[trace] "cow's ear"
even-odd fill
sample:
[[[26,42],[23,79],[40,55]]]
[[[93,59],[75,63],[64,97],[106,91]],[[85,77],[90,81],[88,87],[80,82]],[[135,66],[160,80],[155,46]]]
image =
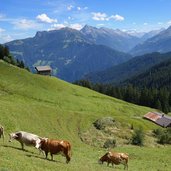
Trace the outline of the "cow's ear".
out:
[[[15,138],[18,138],[19,136],[17,134],[13,137]]]

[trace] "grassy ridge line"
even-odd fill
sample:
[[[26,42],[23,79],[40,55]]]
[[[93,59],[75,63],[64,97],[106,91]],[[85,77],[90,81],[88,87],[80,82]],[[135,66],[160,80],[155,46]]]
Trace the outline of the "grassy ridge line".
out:
[[[33,170],[76,170],[88,171],[101,170],[113,170],[113,168],[107,168],[105,165],[101,166],[97,164],[98,157],[104,154],[104,150],[89,146],[81,142],[78,135],[79,131],[83,131],[90,127],[92,123],[97,119],[104,116],[112,116],[123,124],[123,127],[133,123],[138,126],[140,125],[147,129],[154,129],[156,126],[141,118],[142,115],[151,109],[130,104],[95,92],[88,89],[73,85],[52,77],[46,77],[32,74],[12,66],[0,61],[0,123],[5,126],[6,136],[5,145],[0,141],[0,151],[1,155],[0,162],[0,169],[12,170],[16,171],[24,170],[28,171]],[[18,149],[20,146],[19,142],[8,143],[7,133],[18,130],[23,130],[51,138],[66,139],[71,142],[73,149],[73,155],[71,164],[67,165],[64,163],[65,159],[61,156],[55,156],[55,162],[51,162],[43,159],[44,157],[38,155],[38,151],[33,148],[27,147],[28,152],[24,152]],[[159,155],[156,159],[155,166],[150,167],[148,162],[144,163],[146,159],[145,151],[135,147],[121,147],[115,150],[127,152],[132,156],[138,156],[130,160],[130,170],[142,170],[149,167],[150,171],[156,171],[160,165],[165,166],[170,160],[168,156],[169,152],[165,157],[165,161],[161,164]],[[159,154],[163,152],[163,148],[159,149],[152,149],[151,152]],[[117,166],[115,170],[120,170],[124,166]],[[165,171],[170,170],[169,166],[165,167]],[[149,148],[144,148],[144,150],[149,150]],[[148,160],[153,162],[153,158]],[[164,151],[169,150],[167,147]],[[157,157],[153,153],[153,157]]]

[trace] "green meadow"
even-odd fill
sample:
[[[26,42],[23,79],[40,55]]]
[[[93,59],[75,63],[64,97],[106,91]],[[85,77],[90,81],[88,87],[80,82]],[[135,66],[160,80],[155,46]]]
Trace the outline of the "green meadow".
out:
[[[5,63],[0,60],[0,124],[5,127],[5,139],[4,143],[0,138],[0,170],[7,171],[48,171],[52,170],[67,171],[97,171],[123,170],[123,166],[119,165],[114,168],[111,166],[107,167],[106,163],[102,165],[97,164],[98,158],[102,156],[108,150],[96,146],[92,146],[81,141],[80,134],[90,129],[94,121],[100,118],[110,116],[120,123],[120,130],[128,130],[132,124],[136,128],[142,127],[148,136],[151,130],[158,128],[155,124],[153,124],[146,120],[142,119],[142,116],[149,111],[154,111],[155,109],[139,106],[106,96],[88,89],[68,83],[54,77],[42,76],[30,73],[27,71]],[[116,148],[112,149],[114,151],[119,151],[129,153],[129,171],[171,171],[171,146],[164,146],[156,145],[154,138],[147,136],[144,147],[139,147],[130,145],[118,144]],[[70,163],[66,165],[64,156],[56,155],[54,157],[54,161],[46,160],[43,155],[39,155],[39,151],[32,147],[25,146],[25,151],[22,151],[20,144],[16,141],[8,142],[8,133],[14,132],[21,130],[29,132],[45,137],[57,139],[64,139],[70,141],[72,145],[72,158]],[[116,141],[119,137],[115,137]]]

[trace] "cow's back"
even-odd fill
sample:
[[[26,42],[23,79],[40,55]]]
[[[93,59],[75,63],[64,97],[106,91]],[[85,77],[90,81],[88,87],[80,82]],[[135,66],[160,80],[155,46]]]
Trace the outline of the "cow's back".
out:
[[[51,153],[51,154],[55,154],[63,152],[64,153],[68,153],[69,156],[71,156],[71,145],[68,141],[60,140],[47,139],[44,143],[43,145],[42,143],[42,149]]]
[[[35,140],[39,139],[39,137],[37,135],[30,133],[22,131],[17,132],[18,136],[19,134],[18,140],[22,142],[27,145],[32,145],[34,139]]]

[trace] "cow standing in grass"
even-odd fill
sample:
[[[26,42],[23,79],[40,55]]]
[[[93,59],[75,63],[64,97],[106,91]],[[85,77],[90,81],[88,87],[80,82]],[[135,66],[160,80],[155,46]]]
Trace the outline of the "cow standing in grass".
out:
[[[46,160],[48,155],[49,151],[51,155],[51,160],[53,160],[53,154],[61,154],[65,156],[66,158],[66,163],[70,163],[69,162],[71,159],[71,145],[68,141],[60,140],[55,140],[46,138],[42,138],[40,142],[38,141],[34,142],[36,143],[36,146],[35,147],[39,149],[39,148],[43,150],[45,152],[46,158]]]
[[[9,138],[9,142],[13,142],[11,141],[14,140],[14,139],[18,141],[19,142],[20,142],[22,149],[23,151],[24,149],[24,145],[31,146],[35,146],[35,144],[36,146],[35,141],[40,142],[40,138],[42,138],[37,135],[30,133],[22,131],[18,131],[20,132],[11,133],[9,134],[10,140]],[[39,151],[42,152],[42,150]]]
[[[0,139],[2,135],[3,141],[4,143],[4,127],[0,125]]]
[[[117,165],[122,164],[124,165],[124,169],[127,168],[128,170],[128,154],[124,153],[112,152],[107,152],[106,154],[99,159],[99,163],[103,164],[103,162],[107,162],[108,167],[110,163],[113,165]]]

